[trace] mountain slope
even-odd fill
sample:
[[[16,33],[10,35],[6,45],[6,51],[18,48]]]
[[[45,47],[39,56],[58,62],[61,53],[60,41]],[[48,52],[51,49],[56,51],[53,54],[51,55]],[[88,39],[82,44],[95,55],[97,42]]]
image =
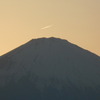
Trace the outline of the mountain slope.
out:
[[[25,44],[6,54],[2,56],[1,55],[0,62],[0,90],[1,95],[0,96],[2,100],[7,100],[5,99],[10,98],[10,100],[28,100],[34,100],[32,99],[39,100],[90,100],[100,100],[100,58],[96,55],[73,44],[72,44],[65,40],[62,40],[58,38],[52,38],[44,38],[34,39]]]

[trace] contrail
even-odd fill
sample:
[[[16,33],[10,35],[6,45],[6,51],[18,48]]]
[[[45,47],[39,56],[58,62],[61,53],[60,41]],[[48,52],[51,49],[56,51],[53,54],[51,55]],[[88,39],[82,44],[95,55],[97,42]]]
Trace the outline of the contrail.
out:
[[[47,26],[46,26],[42,28],[41,29],[41,30],[46,29],[54,25],[49,25]]]

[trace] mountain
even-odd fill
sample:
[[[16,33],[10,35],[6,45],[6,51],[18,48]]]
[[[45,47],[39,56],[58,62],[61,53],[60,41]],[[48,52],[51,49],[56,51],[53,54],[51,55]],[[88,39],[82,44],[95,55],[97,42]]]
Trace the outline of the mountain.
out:
[[[50,38],[44,38],[34,39],[23,45],[19,47],[0,57],[0,100],[100,100],[100,57],[71,43],[66,40],[61,39],[52,37]]]

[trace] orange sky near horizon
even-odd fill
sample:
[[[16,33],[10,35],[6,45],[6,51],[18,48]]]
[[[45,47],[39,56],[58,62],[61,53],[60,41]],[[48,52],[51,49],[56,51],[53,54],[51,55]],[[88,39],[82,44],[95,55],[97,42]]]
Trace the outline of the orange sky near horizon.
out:
[[[0,3],[0,55],[2,55],[19,46],[31,40],[31,39],[43,37],[57,37],[68,40],[68,41],[77,45],[94,53],[100,56],[100,0],[1,0]]]

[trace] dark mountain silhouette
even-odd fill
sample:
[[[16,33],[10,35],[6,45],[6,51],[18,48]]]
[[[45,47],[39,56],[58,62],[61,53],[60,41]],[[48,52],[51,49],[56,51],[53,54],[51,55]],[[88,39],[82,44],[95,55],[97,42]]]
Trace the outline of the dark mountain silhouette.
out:
[[[34,39],[23,45],[4,55],[0,57],[0,100],[100,100],[100,57],[69,42],[65,40],[60,39],[51,37],[52,38],[44,38]]]

